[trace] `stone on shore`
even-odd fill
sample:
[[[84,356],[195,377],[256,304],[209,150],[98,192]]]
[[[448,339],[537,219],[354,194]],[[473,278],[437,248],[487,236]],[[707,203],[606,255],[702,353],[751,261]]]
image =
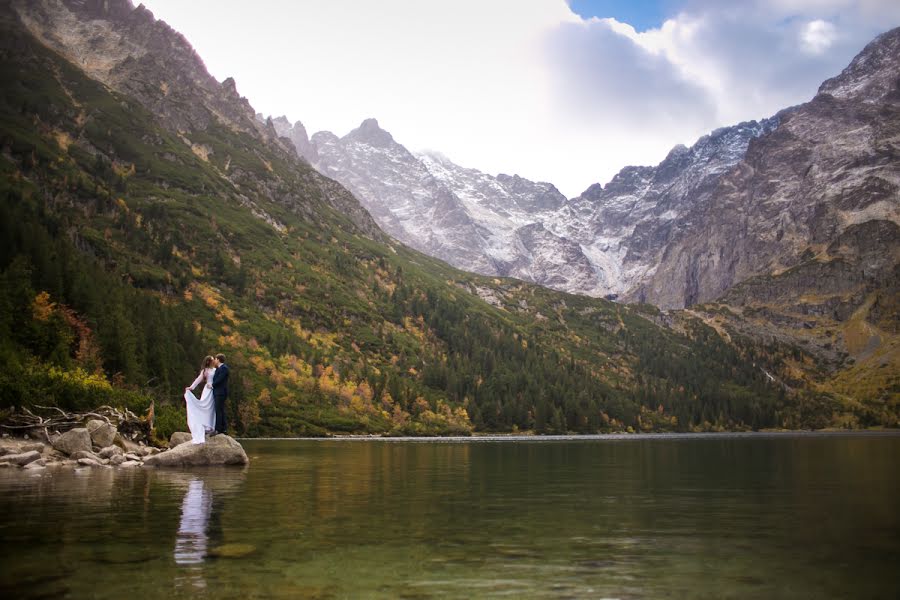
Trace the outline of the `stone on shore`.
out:
[[[124,461],[126,462],[121,463],[120,467],[123,468],[131,468],[136,467],[141,465],[141,461],[129,460]]]
[[[175,432],[170,436],[169,443],[169,449],[172,449],[184,443],[192,441],[192,436],[190,433],[182,432]]]
[[[32,451],[43,452],[45,448],[45,444],[38,442],[34,442],[32,443],[28,443],[21,446],[20,451],[25,452]]]
[[[3,456],[0,456],[0,462],[22,466],[26,465],[37,460],[41,459],[41,453],[34,450],[17,454],[7,454]]]
[[[73,460],[78,460],[83,458],[87,458],[93,460],[100,463],[102,459],[93,452],[80,450],[68,455]]]
[[[89,420],[86,424],[86,428],[90,435],[93,445],[102,448],[112,445],[115,439],[117,432],[116,427],[104,421],[98,420]]]
[[[103,466],[101,462],[91,458],[79,458],[77,461],[78,464],[82,466],[95,467],[101,467]]]
[[[209,438],[204,444],[183,443],[169,450],[145,458],[144,464],[148,466],[171,467],[218,465],[246,465],[249,460],[242,446],[232,438],[223,434]]]
[[[114,456],[121,456],[125,454],[122,449],[115,445],[111,445],[101,449],[97,454],[101,458],[110,459]]]
[[[86,428],[75,428],[61,435],[52,441],[52,444],[55,449],[67,455],[70,455],[80,450],[90,452],[92,451],[91,435]]]
[[[46,468],[46,462],[42,457],[36,460],[25,465],[23,468],[29,470],[38,470]]]

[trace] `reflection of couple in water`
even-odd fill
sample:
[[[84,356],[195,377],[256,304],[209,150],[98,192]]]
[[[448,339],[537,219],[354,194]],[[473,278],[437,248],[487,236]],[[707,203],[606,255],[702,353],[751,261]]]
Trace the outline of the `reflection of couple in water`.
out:
[[[182,503],[180,520],[174,550],[174,561],[180,565],[198,565],[204,562],[212,550],[222,545],[224,541],[222,522],[222,510],[224,501],[229,494],[237,489],[243,481],[244,470],[231,470],[225,471],[212,471],[192,474],[184,473],[175,473],[162,475],[172,477],[173,487],[182,487],[186,488]]]
[[[177,535],[174,556],[176,563],[184,565],[201,563],[205,560],[208,550],[209,541],[208,536],[214,533],[221,535],[221,523],[220,514],[210,525],[210,519],[213,512],[213,493],[206,488],[203,479],[198,478],[190,481],[182,503],[181,519]]]

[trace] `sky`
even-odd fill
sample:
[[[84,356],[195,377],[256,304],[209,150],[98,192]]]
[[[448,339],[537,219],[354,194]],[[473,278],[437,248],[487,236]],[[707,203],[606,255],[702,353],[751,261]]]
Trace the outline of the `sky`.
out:
[[[409,150],[436,150],[460,165],[494,174],[506,173],[555,184],[567,197],[575,197],[593,183],[606,183],[625,165],[657,165],[676,144],[690,145],[715,128],[771,116],[781,109],[810,100],[823,80],[838,74],[874,36],[900,24],[900,3],[895,0],[405,0],[298,0],[291,2],[276,0],[142,0],[149,10],[186,36],[217,80],[234,77],[239,92],[262,114],[302,121],[310,134],[324,129],[343,136],[371,116]]]

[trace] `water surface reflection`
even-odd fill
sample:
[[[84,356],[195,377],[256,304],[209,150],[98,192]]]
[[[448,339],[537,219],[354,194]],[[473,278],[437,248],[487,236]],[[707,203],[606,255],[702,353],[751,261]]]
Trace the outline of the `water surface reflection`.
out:
[[[876,436],[789,436],[644,438],[537,442],[381,442],[246,441],[249,469],[90,471],[35,477],[0,475],[0,597],[183,598],[486,598],[490,597],[739,598],[900,598],[897,564],[900,559],[900,435]]]

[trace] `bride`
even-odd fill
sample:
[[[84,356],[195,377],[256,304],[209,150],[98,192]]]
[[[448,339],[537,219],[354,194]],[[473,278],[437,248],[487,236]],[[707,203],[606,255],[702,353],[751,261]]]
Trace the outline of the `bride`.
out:
[[[216,369],[212,366],[214,361],[213,356],[206,356],[203,361],[199,375],[189,387],[185,388],[184,398],[186,402],[188,426],[192,435],[192,443],[197,444],[205,443],[205,434],[214,427],[215,417],[214,402],[212,384],[214,374]],[[192,391],[200,382],[205,382],[200,398],[196,397]]]

